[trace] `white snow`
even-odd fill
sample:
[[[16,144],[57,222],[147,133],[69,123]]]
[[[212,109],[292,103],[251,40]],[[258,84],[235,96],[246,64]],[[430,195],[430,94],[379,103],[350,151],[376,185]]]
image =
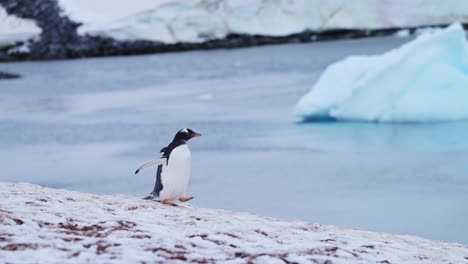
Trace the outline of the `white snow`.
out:
[[[423,35],[399,48],[380,55],[366,56],[351,56],[328,67],[310,92],[301,98],[296,107],[296,114],[306,119],[326,119],[395,122],[424,122],[468,119],[468,105],[465,100],[468,96],[468,47],[464,31],[460,24],[454,24],[446,29]]]
[[[402,29],[404,30],[400,30],[395,33],[394,36],[401,38],[405,38],[410,36],[411,34],[410,30],[406,29]]]
[[[8,50],[9,55],[10,54],[15,54],[13,53],[19,54],[24,53],[22,54],[31,52],[30,51],[30,48],[28,44],[29,43],[23,43],[22,45],[16,46],[15,47]]]
[[[26,19],[22,19],[15,16],[8,15],[5,9],[0,5],[0,48],[12,45],[20,41],[25,41],[34,37],[38,37],[41,32],[41,30],[34,21]]]
[[[449,24],[457,21],[468,22],[468,5],[465,1],[453,0],[444,1],[444,5],[432,0],[382,0],[378,1],[370,0],[355,1],[333,0],[217,0],[142,0],[129,2],[125,0],[108,0],[92,1],[58,0],[66,13],[76,21],[85,23],[78,32],[112,37],[122,40],[150,40],[168,43],[185,42],[199,42],[224,37],[231,33],[254,34],[280,36],[301,32],[305,30],[354,29],[376,29],[398,27],[409,27],[438,24]]]
[[[43,188],[32,184],[1,182],[0,187],[0,262],[15,263],[71,263],[174,263],[191,262],[216,263],[285,263],[364,263],[468,263],[468,246],[429,240],[413,236],[371,232],[295,221],[287,221],[250,214],[203,208],[188,204],[173,207],[135,197],[123,195],[101,196],[56,189]]]

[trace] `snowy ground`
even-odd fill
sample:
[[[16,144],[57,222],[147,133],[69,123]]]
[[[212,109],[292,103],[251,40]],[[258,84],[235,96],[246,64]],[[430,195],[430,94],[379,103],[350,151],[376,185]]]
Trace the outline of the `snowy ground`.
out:
[[[218,262],[229,263],[431,263],[468,263],[468,246],[433,241],[416,237],[369,232],[323,225],[279,220],[251,214],[201,208],[190,204],[184,204],[177,207],[166,206],[154,201],[146,201],[137,197],[122,195],[112,195],[100,196],[57,189],[51,189],[25,183],[8,183],[2,182],[0,188],[0,261],[15,263],[85,263],[124,263],[185,262],[208,263]]]

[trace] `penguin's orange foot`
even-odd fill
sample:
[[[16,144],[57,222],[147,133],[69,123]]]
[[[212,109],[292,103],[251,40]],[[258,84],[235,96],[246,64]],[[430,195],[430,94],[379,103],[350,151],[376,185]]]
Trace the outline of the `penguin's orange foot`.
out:
[[[193,199],[195,197],[190,197],[188,198],[184,197],[180,197],[179,200],[181,202],[186,202]]]
[[[163,204],[174,206],[177,206],[177,204],[173,203],[171,200],[165,199],[161,202],[163,202]]]

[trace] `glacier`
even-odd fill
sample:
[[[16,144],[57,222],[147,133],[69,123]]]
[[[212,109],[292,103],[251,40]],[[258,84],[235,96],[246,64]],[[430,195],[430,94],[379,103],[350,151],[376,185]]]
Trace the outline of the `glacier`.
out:
[[[77,31],[83,36],[87,35],[108,37],[121,41],[145,40],[168,44],[181,43],[201,43],[216,39],[222,39],[231,34],[257,35],[279,37],[310,31],[320,32],[339,29],[350,30],[369,30],[416,27],[449,24],[458,21],[468,23],[468,4],[462,0],[448,0],[442,5],[432,0],[382,0],[378,1],[370,0],[355,1],[335,0],[170,0],[139,0],[130,3],[126,0],[102,0],[98,1],[88,0],[57,0],[64,14],[74,21],[82,24]],[[0,5],[0,47],[7,46],[39,36],[41,30],[35,25],[34,21],[19,19],[6,13]]]
[[[465,1],[453,0],[445,1],[443,5],[433,0],[382,0],[378,1],[370,0],[355,1],[335,0],[194,0],[144,0],[134,1],[130,6],[126,0],[102,0],[98,1],[86,0],[58,0],[65,13],[75,21],[83,23],[78,33],[109,37],[124,41],[143,40],[156,41],[170,44],[181,42],[197,43],[225,37],[230,34],[242,34],[272,36],[285,36],[310,30],[315,31],[324,31],[338,29],[351,29],[366,30],[448,24],[458,21],[468,23],[468,5]]]
[[[303,96],[296,105],[295,114],[307,121],[330,120],[340,120],[378,122],[427,122],[450,121],[468,119],[468,105],[465,100],[468,96],[468,45],[463,27],[458,22],[442,30],[421,35],[416,39],[398,48],[380,55],[362,56],[352,56],[329,66],[324,72],[310,92]]]

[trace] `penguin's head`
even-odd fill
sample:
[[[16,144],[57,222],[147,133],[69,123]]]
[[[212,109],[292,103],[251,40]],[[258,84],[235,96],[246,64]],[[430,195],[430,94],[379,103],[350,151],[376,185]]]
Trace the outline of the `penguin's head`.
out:
[[[184,128],[180,130],[179,130],[176,135],[174,139],[181,139],[187,141],[192,138],[201,136],[201,134],[199,133],[197,133],[192,130],[188,128]]]

